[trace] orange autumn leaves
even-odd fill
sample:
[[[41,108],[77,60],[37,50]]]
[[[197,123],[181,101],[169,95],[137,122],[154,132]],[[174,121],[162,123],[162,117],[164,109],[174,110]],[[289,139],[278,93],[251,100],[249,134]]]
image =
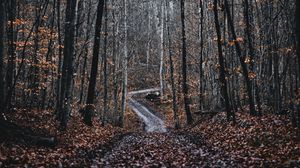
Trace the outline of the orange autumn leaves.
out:
[[[238,43],[244,43],[244,39],[241,37],[239,37],[235,39],[230,41],[224,42],[224,39],[221,39],[220,42],[223,43],[223,44],[231,47],[236,45]],[[215,41],[218,41],[218,39],[216,38],[212,39]]]

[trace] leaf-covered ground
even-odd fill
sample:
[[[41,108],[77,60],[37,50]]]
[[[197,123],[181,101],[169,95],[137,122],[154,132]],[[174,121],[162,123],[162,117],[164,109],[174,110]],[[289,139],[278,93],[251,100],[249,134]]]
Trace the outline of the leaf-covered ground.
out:
[[[114,167],[235,167],[236,165],[235,161],[225,153],[215,148],[210,148],[205,144],[205,140],[200,136],[196,134],[182,133],[137,133],[124,137],[112,151],[106,154],[104,158],[95,160],[95,166]]]
[[[226,121],[226,116],[224,113],[220,113],[211,119],[202,120],[192,127],[186,128],[183,130],[196,134],[200,134],[204,136],[208,146],[215,147],[220,149],[230,156],[240,164],[249,167],[300,167],[300,142],[297,134],[298,130],[291,125],[290,117],[288,115],[284,116],[272,115],[265,115],[261,117],[253,117],[247,114],[237,113],[237,121],[236,125],[232,125]]]
[[[187,133],[195,134],[203,136],[206,146],[218,149],[225,152],[225,154],[229,156],[238,163],[239,167],[300,167],[300,130],[292,126],[291,115],[281,115],[267,114],[267,113],[260,117],[254,117],[249,115],[245,112],[238,112],[236,114],[237,121],[235,125],[227,122],[225,113],[219,113],[215,116],[207,115],[194,116],[195,120],[194,124],[191,126],[182,128],[180,131]],[[174,122],[172,108],[172,103],[165,101],[161,103],[152,103],[148,101],[148,104],[158,112],[158,115],[164,117],[167,128],[173,130]],[[179,109],[180,122],[184,127],[185,119],[183,109]]]
[[[1,136],[0,155],[0,167],[118,167],[300,167],[300,144],[296,129],[291,126],[290,116],[265,115],[261,117],[252,117],[246,114],[241,113],[237,113],[237,122],[235,126],[227,122],[225,113],[220,113],[212,117],[199,117],[192,126],[184,127],[180,130],[176,131],[171,129],[166,133],[146,133],[142,131],[141,124],[136,115],[130,111],[126,115],[126,128],[122,129],[111,126],[101,127],[99,121],[95,121],[95,127],[91,128],[85,126],[82,122],[79,116],[73,116],[69,122],[68,131],[64,132],[57,131],[58,124],[54,118],[52,112],[33,110],[29,111],[25,110],[15,110],[17,111],[6,117],[24,128],[30,127],[32,130],[40,135],[49,135],[57,137],[59,143],[56,147],[52,148],[31,145],[21,140],[17,140]],[[166,120],[171,124],[171,119],[167,117],[172,115],[166,114],[158,114],[158,116],[166,116]]]
[[[137,133],[127,136],[115,146],[113,150],[106,154],[104,158],[94,160],[94,165],[99,165],[107,167],[206,167],[300,167],[300,143],[297,134],[297,130],[291,126],[291,122],[288,116],[266,115],[262,117],[252,117],[246,114],[237,113],[237,121],[236,125],[232,125],[226,121],[226,115],[222,112],[212,118],[207,117],[195,123],[193,126],[184,128],[178,131],[172,131],[163,134],[155,133]]]
[[[96,149],[102,149],[97,155],[101,155],[107,151],[104,150],[109,150],[112,141],[120,140],[125,132],[123,129],[110,126],[101,127],[99,121],[94,121],[95,126],[92,128],[85,126],[79,116],[72,116],[69,122],[68,129],[66,132],[59,132],[58,127],[59,125],[53,116],[53,112],[34,110],[22,110],[18,109],[13,113],[9,114],[7,118],[25,129],[29,128],[39,135],[52,136],[56,137],[58,141],[58,145],[54,148],[44,147],[32,145],[28,142],[18,139],[1,136],[0,155],[0,167],[56,167],[79,167],[91,165],[92,161],[91,159],[96,155],[93,151]]]

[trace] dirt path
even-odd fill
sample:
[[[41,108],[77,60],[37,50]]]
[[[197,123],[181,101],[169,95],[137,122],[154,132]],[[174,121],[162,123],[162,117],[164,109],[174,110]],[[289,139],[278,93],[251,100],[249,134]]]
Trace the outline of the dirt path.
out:
[[[204,140],[201,136],[197,135],[173,133],[135,133],[125,137],[115,145],[115,147],[100,160],[95,160],[95,163],[93,167],[105,167],[109,168],[118,167],[236,167],[236,162],[234,161],[223,152],[216,149],[207,147]]]
[[[162,133],[167,131],[164,125],[164,121],[162,120],[158,117],[154,115],[151,111],[141,104],[135,100],[134,99],[130,99],[129,101],[129,105],[132,110],[142,119],[145,125],[145,128],[146,132],[158,132]]]
[[[105,167],[109,168],[118,167],[235,167],[236,162],[234,161],[223,152],[213,148],[206,146],[204,138],[199,135],[185,133],[171,132],[167,132],[163,120],[156,116],[147,108],[132,98],[129,98],[129,107],[142,119],[146,126],[146,132],[138,132],[126,136],[115,144],[111,151],[106,153],[103,158],[95,158],[94,163],[92,167]],[[138,91],[134,92],[134,94],[149,92],[149,88],[148,90]]]
[[[146,107],[134,99],[133,96],[136,95],[153,92],[155,91],[159,91],[159,89],[155,88],[151,89],[148,89],[136,91],[129,92],[130,99],[129,100],[128,104],[131,109],[137,114],[144,123],[145,125],[145,131],[148,132],[157,132],[162,133],[167,131],[164,125],[164,121],[155,115]]]

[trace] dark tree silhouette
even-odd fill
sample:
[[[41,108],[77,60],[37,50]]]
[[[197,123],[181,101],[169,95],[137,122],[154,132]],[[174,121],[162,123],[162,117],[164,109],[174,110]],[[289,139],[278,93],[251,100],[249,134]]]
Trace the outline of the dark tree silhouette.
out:
[[[227,89],[227,83],[225,75],[226,73],[225,69],[225,65],[222,48],[221,37],[221,33],[219,20],[218,9],[218,0],[214,0],[214,14],[216,31],[217,35],[218,53],[219,64],[220,64],[219,70],[219,74],[221,89],[222,95],[224,99],[227,113],[227,120],[229,121],[232,119],[235,123],[235,116],[231,109],[231,107],[229,101],[229,97]]]
[[[95,30],[94,42],[93,53],[92,62],[91,71],[88,88],[87,101],[86,100],[87,107],[84,113],[84,122],[88,125],[92,126],[92,115],[94,108],[93,103],[94,105],[95,90],[96,86],[96,82],[98,67],[99,53],[100,45],[101,29],[102,23],[102,19],[104,8],[105,0],[99,0],[97,10],[97,14]]]
[[[5,25],[5,9],[4,5],[5,5],[4,1],[1,1],[0,4],[0,98],[1,96],[0,105],[0,113],[2,113],[4,101],[4,77],[3,70],[4,48],[4,43]]]
[[[70,0],[68,0],[67,3],[66,14],[65,31],[63,55],[64,55],[62,69],[61,89],[60,106],[60,117],[61,125],[60,123],[61,130],[66,130],[67,125],[69,116],[71,112],[71,101],[70,103],[72,89],[71,91],[71,86],[73,78],[73,62],[74,42],[75,24],[74,26],[75,19],[76,1]]]
[[[189,105],[190,105],[190,100],[188,91],[187,78],[187,56],[186,45],[186,41],[185,22],[185,1],[183,0],[181,0],[181,22],[182,40],[182,78],[182,90],[184,97],[184,106],[187,119],[187,124],[192,124],[193,120]]]

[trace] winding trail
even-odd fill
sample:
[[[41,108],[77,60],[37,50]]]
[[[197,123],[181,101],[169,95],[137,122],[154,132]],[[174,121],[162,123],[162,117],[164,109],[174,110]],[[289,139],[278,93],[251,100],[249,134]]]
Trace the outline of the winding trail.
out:
[[[132,98],[132,96],[138,94],[151,92],[155,91],[159,91],[159,89],[155,88],[153,89],[148,89],[137,91],[130,92],[129,94],[131,98],[129,100],[128,104],[131,109],[142,119],[146,126],[145,128],[146,132],[155,132],[162,133],[167,132],[167,131],[164,125],[164,121],[158,117],[153,114],[149,109],[137,101]]]
[[[207,146],[205,142],[205,138],[198,134],[189,133],[187,132],[167,131],[164,125],[164,121],[155,115],[146,107],[133,98],[133,95],[156,91],[159,89],[148,89],[144,90],[136,91],[128,93],[130,97],[128,103],[129,107],[142,119],[146,126],[146,132],[138,132],[132,133],[115,142],[111,149],[101,157],[94,158],[91,167],[95,168],[100,167],[112,168],[115,167],[221,167],[236,167],[236,161],[234,160],[224,152],[212,147]]]

